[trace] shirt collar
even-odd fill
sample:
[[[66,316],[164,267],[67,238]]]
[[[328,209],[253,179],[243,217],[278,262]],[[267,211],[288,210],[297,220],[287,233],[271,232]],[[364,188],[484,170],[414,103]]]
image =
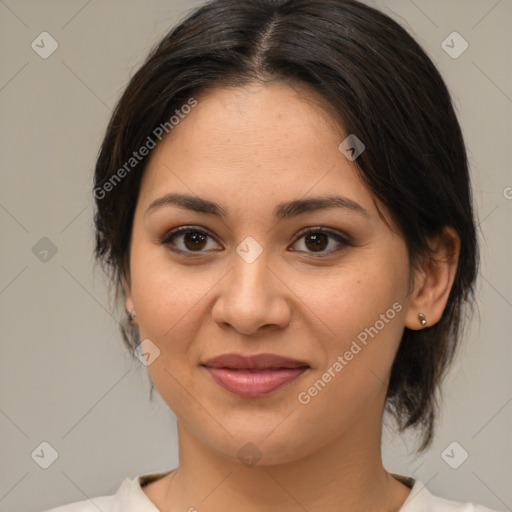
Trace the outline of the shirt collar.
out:
[[[160,512],[144,492],[142,487],[171,473],[175,469],[162,472],[136,476],[134,479],[126,478],[122,483],[117,493],[116,506],[113,512]],[[397,474],[391,473],[393,477],[411,489],[410,493],[398,512],[429,512],[430,493],[422,482],[413,478]]]

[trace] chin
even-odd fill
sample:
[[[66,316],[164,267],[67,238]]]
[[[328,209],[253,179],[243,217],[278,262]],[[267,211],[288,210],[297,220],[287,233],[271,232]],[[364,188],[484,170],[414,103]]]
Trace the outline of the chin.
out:
[[[224,433],[220,437],[207,435],[200,436],[206,444],[220,455],[230,460],[239,462],[243,466],[249,467],[258,466],[272,466],[290,463],[313,453],[320,448],[318,443],[321,436],[310,433],[310,437],[300,437],[305,432],[297,425],[296,431],[279,427],[273,431],[266,426],[259,431],[243,429],[238,430],[225,425],[232,437]]]

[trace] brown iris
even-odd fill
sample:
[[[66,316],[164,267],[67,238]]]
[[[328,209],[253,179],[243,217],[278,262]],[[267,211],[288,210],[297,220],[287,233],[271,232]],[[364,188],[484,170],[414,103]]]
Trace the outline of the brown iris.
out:
[[[310,233],[305,236],[305,243],[308,248],[313,251],[323,250],[328,244],[329,236],[324,233]]]
[[[207,236],[201,233],[197,232],[193,232],[189,233],[185,233],[183,237],[184,245],[190,250],[199,250],[203,248],[206,244],[207,240]]]

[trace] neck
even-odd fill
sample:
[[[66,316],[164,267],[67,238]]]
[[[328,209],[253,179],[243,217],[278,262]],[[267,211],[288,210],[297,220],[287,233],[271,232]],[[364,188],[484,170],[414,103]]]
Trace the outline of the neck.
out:
[[[380,448],[382,414],[376,418],[364,418],[348,432],[333,438],[331,442],[323,444],[311,454],[298,459],[277,464],[246,466],[236,459],[228,458],[201,442],[182,422],[178,421],[180,464],[178,469],[166,477],[158,493],[152,494],[151,499],[162,511],[181,510],[193,511],[207,510],[211,512],[234,510],[242,505],[244,512],[268,512],[283,509],[306,510],[310,512],[330,509],[345,512],[373,511],[386,512],[397,512],[411,490],[388,474],[382,464]]]
[[[281,509],[288,510],[295,506],[311,511],[318,510],[345,510],[353,512],[384,509],[376,506],[389,499],[390,477],[383,467],[381,461],[366,447],[351,446],[350,452],[342,452],[334,442],[313,455],[288,463],[278,465],[246,467],[238,462],[232,462],[214,455],[201,453],[195,448],[192,456],[183,456],[173,486],[181,484],[185,501],[199,510],[206,507],[211,512],[234,509],[235,505],[243,503],[243,511],[273,511]],[[180,434],[181,440],[190,435],[181,428]],[[229,503],[232,507],[225,507]]]

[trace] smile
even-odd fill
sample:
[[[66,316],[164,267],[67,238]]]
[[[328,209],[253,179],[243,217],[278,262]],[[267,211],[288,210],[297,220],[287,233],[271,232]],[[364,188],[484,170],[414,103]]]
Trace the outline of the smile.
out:
[[[272,354],[263,354],[247,356],[239,354],[225,354],[206,361],[201,366],[205,368],[216,383],[225,389],[239,396],[249,398],[262,397],[280,389],[295,380],[310,368],[308,364],[302,361],[295,360]]]

